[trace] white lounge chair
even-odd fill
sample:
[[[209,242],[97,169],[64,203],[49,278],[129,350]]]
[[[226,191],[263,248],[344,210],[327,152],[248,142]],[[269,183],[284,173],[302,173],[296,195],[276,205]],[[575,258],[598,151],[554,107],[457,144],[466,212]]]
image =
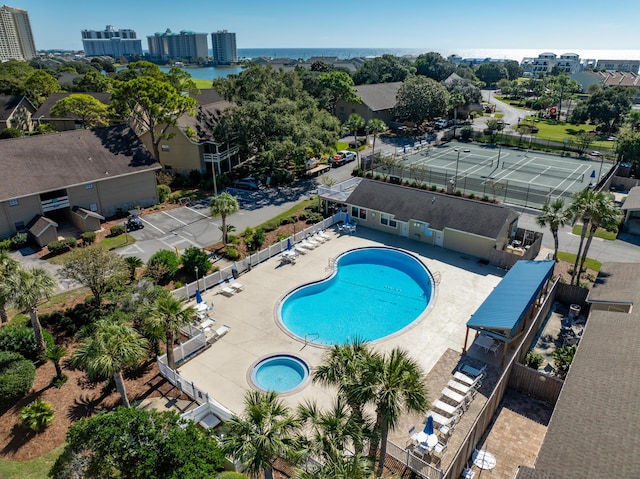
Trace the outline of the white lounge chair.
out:
[[[299,244],[303,247],[309,250],[315,249],[318,245],[317,243],[312,243],[305,239]]]
[[[466,396],[473,396],[476,394],[477,390],[481,385],[480,379],[477,379],[470,385],[459,382],[455,380],[450,380],[447,385],[450,389],[455,391]]]
[[[330,238],[332,237],[325,232],[324,231],[316,233],[321,237],[328,241],[328,240],[332,239]]]
[[[228,286],[225,285],[221,287],[220,292],[222,294],[225,296],[229,297],[233,296],[236,292],[236,291]]]
[[[465,410],[470,401],[470,397],[466,396],[446,387],[442,391],[442,397],[446,399],[449,403],[461,408]]]
[[[315,247],[317,247],[322,243],[315,240],[311,237],[307,237],[304,241],[314,246]]]
[[[244,285],[240,283],[236,282],[234,282],[230,284],[231,289],[235,290],[237,292],[243,291],[244,289]]]
[[[458,416],[462,414],[462,409],[458,406],[453,406],[446,403],[440,400],[436,400],[432,403],[432,407],[441,411],[450,416]]]
[[[225,324],[217,329],[216,329],[214,333],[213,338],[215,340],[219,339],[227,333],[231,328],[230,326]]]
[[[477,380],[478,381],[479,381],[481,377],[479,376],[475,378],[468,376],[460,371],[456,371],[454,374],[454,379],[468,386],[474,387],[473,386]]]
[[[298,244],[294,246],[295,251],[303,255],[310,251],[306,248],[300,244]]]
[[[470,376],[474,378],[484,375],[484,373],[486,369],[486,364],[481,368],[479,369],[474,367],[467,364],[463,364],[460,368],[460,371],[466,375]]]
[[[432,410],[427,413],[427,417],[430,415],[433,419],[435,424],[436,424],[442,432],[442,427],[453,428],[460,416],[459,415],[455,415],[448,417],[446,417]]]
[[[321,244],[327,241],[326,240],[324,237],[320,236],[318,232],[315,232],[311,237],[312,240],[317,242]]]

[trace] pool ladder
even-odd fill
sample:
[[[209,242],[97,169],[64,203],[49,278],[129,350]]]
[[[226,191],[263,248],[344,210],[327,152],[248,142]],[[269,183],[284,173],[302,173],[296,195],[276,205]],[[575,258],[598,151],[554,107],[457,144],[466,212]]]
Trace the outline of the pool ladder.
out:
[[[333,271],[335,268],[335,262],[336,262],[335,258],[329,258],[328,263],[328,264],[325,269],[327,271]]]
[[[434,284],[439,285],[441,281],[441,272],[437,271],[432,274],[433,278]]]
[[[304,344],[301,348],[300,351],[306,347],[310,340],[312,341],[316,339],[318,339],[319,335],[318,333],[308,333],[310,334],[305,334],[304,339],[305,340]]]

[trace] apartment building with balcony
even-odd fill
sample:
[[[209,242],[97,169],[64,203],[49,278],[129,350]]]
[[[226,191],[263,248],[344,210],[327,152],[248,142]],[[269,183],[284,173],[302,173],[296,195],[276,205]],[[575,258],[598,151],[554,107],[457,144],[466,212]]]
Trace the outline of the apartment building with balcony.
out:
[[[137,57],[142,56],[142,41],[138,39],[134,30],[128,29],[117,29],[111,25],[107,25],[105,29],[101,31],[91,30],[83,30],[81,33],[84,52],[86,57],[103,56],[110,56],[117,59],[121,57],[128,57],[132,56]]]
[[[5,5],[0,5],[0,62],[11,60],[28,61],[36,56],[36,49],[28,13],[26,10],[15,8]]]
[[[236,42],[236,34],[225,30],[224,30],[211,33],[213,60],[213,64],[229,64],[236,63],[238,60]]]
[[[206,33],[196,33],[191,31],[183,30],[178,33],[175,33],[168,29],[163,33],[156,33],[147,37],[149,54],[152,59],[165,61],[170,60],[185,60],[191,62],[205,61],[209,55],[208,52],[208,42]]]

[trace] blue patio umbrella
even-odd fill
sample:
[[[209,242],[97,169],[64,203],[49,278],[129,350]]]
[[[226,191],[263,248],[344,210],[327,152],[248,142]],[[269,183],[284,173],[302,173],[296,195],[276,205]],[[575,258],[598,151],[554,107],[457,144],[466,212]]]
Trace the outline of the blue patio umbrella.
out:
[[[287,250],[291,250],[292,246],[291,243],[291,239],[289,238],[287,238]]]
[[[403,147],[403,152],[405,155],[407,151],[407,147],[405,144]]]
[[[429,415],[426,422],[423,432],[428,435],[433,435],[434,433],[434,429],[433,416]]]
[[[196,303],[198,304],[203,302],[203,300],[199,289],[196,289],[195,298],[196,296]]]
[[[350,217],[349,213],[346,213],[346,215],[344,219],[344,223],[345,225],[350,223]]]

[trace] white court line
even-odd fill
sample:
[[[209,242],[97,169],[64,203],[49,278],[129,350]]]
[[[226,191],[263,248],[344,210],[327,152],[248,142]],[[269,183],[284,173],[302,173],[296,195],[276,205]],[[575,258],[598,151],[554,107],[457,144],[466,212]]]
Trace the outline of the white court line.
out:
[[[162,213],[168,216],[178,222],[187,227],[188,223],[184,222],[177,218],[164,211]]]
[[[141,217],[139,218],[144,222],[148,224],[154,228],[162,234],[167,234],[167,233],[163,231],[147,220]]]

